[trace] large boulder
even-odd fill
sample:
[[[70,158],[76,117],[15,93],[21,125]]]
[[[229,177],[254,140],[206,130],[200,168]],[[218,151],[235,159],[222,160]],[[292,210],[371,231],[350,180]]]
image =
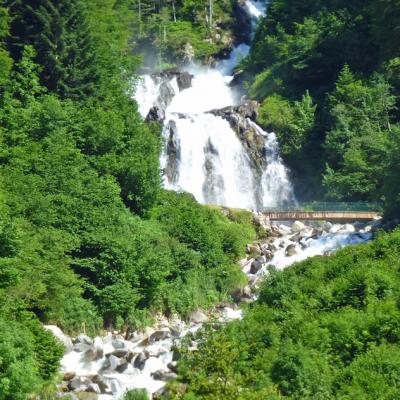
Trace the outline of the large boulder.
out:
[[[93,341],[88,336],[84,335],[80,335],[72,342],[74,343],[73,350],[74,350],[78,352],[86,352],[91,349],[92,349],[93,345]]]
[[[187,72],[181,72],[181,73],[177,75],[177,80],[178,86],[180,91],[190,88],[192,85],[192,81],[194,76]]]
[[[202,311],[198,310],[197,310],[190,315],[189,320],[192,323],[196,324],[200,324],[205,322],[209,319],[208,318]]]
[[[135,358],[134,363],[134,367],[140,370],[142,370],[143,369],[148,358],[145,352],[142,352]]]
[[[156,380],[164,381],[165,382],[177,379],[177,374],[173,372],[163,371],[165,370],[159,370],[161,371],[156,371],[156,372],[152,374],[153,378]]]
[[[171,332],[169,328],[165,328],[158,330],[151,334],[149,338],[149,343],[152,344],[158,341],[166,339],[170,337],[171,336]]]
[[[146,122],[160,122],[164,121],[165,117],[165,110],[156,105],[156,106],[151,107],[146,117]]]
[[[291,230],[293,231],[291,232],[297,233],[302,231],[306,229],[306,225],[303,223],[299,221],[295,221],[292,225]]]
[[[72,350],[73,346],[73,344],[72,339],[68,336],[64,334],[60,328],[54,325],[45,325],[44,328],[45,329],[49,331],[64,345],[67,351],[68,351]]]
[[[287,257],[291,257],[296,255],[300,253],[299,252],[298,248],[295,244],[291,244],[286,247],[285,254]]]
[[[100,375],[97,375],[92,378],[93,383],[97,384],[102,394],[111,394],[112,392],[110,386],[107,381],[104,377]]]
[[[78,392],[81,391],[86,391],[92,382],[89,378],[80,376],[76,376],[70,380],[68,384],[68,386],[69,390]]]
[[[109,370],[113,371],[116,370],[119,365],[121,365],[122,359],[119,358],[113,355],[111,355],[107,357],[107,358],[104,362],[102,369],[105,370]],[[124,360],[125,362],[127,361],[125,360]]]
[[[250,271],[251,274],[255,274],[257,273],[262,269],[262,265],[263,265],[260,261],[256,260],[251,264]]]

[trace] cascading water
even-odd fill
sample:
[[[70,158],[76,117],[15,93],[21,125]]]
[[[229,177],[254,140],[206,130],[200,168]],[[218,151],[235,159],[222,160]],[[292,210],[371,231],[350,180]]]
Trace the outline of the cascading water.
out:
[[[151,107],[163,103],[167,105],[165,109],[163,136],[165,141],[165,146],[161,159],[161,166],[165,172],[164,185],[167,189],[192,193],[200,203],[222,205],[240,208],[261,209],[265,207],[278,207],[294,201],[293,190],[289,180],[287,171],[279,155],[278,143],[274,134],[265,132],[251,120],[247,120],[247,131],[240,137],[231,120],[218,115],[214,111],[241,104],[239,98],[229,85],[234,67],[249,53],[248,44],[239,44],[232,52],[229,59],[220,61],[215,68],[192,66],[188,68],[188,72],[194,76],[190,87],[180,90],[175,77],[167,77],[168,88],[166,97],[158,78],[144,76],[138,87],[136,96],[143,118],[147,115]],[[255,21],[265,13],[265,2],[247,0],[243,6]],[[258,155],[250,151],[251,143],[258,143]],[[233,119],[238,119],[239,115],[232,115]]]

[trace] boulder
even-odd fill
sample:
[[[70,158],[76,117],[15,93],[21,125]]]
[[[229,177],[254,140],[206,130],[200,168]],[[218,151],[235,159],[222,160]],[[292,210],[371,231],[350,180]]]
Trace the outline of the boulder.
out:
[[[109,355],[111,356],[108,356],[103,365],[102,369],[105,370],[107,369],[108,370],[114,371],[120,365],[122,360],[119,358],[113,355]],[[125,359],[124,361],[126,361]]]
[[[205,322],[209,319],[208,318],[202,311],[198,310],[197,310],[190,315],[189,320],[192,323],[196,324],[200,324]]]
[[[136,357],[133,364],[136,369],[142,370],[144,367],[148,357],[147,356],[144,351]]]
[[[117,367],[117,372],[125,374],[133,374],[138,370],[134,368],[133,365],[127,362]]]
[[[261,255],[261,251],[258,245],[252,244],[248,244],[246,247],[247,253],[253,255],[251,256],[256,256]]]
[[[252,297],[252,292],[250,287],[248,286],[246,286],[246,287],[232,291],[230,294],[236,303],[238,303],[244,300],[244,299],[248,299]]]
[[[147,357],[147,358],[154,357],[158,357],[163,354],[167,353],[167,349],[162,346],[161,346],[154,344],[146,347],[144,351]]]
[[[86,391],[90,384],[92,383],[91,380],[86,377],[78,376],[76,376],[70,380],[68,386],[69,390],[78,392],[82,391]]]
[[[65,373],[63,377],[63,381],[69,381],[73,379],[74,377],[75,379],[76,373],[74,372],[69,372]]]
[[[303,223],[299,221],[295,221],[292,225],[291,230],[293,231],[291,232],[297,233],[302,231],[306,229],[306,225]]]
[[[104,377],[100,375],[97,375],[93,377],[92,381],[97,384],[102,394],[112,394],[111,389],[109,385]]]
[[[291,244],[286,247],[285,254],[287,257],[291,257],[295,255],[299,254],[299,252],[297,246],[295,244]]]
[[[85,352],[92,348],[93,344],[93,340],[89,337],[85,335],[81,334],[83,335],[79,335],[75,340],[73,340],[74,345],[73,349],[76,351],[81,352]]]
[[[264,255],[262,255],[258,257],[257,256],[256,261],[257,261],[263,264],[266,263],[266,259]]]
[[[151,107],[145,119],[146,122],[160,122],[164,121],[165,117],[165,112],[163,109],[156,105],[156,106]]]
[[[49,331],[64,345],[67,351],[71,351],[73,347],[73,343],[70,337],[64,334],[60,328],[54,325],[45,325],[44,328],[45,329]]]
[[[194,77],[194,76],[187,72],[182,72],[178,75],[177,76],[177,80],[178,86],[180,91],[190,88],[192,85],[192,81]]]
[[[259,261],[255,260],[251,265],[250,269],[250,273],[252,274],[256,274],[258,272],[262,269],[262,263]]]
[[[99,387],[96,383],[90,383],[86,391],[87,392],[99,394],[101,394],[101,391]]]
[[[102,339],[100,337],[96,337],[93,342],[93,345],[85,352],[84,356],[84,360],[87,362],[91,362],[99,360],[104,356],[104,352]]]
[[[173,372],[169,372],[163,370],[157,371],[151,375],[156,380],[164,381],[165,382],[177,379],[177,374]]]
[[[163,329],[156,331],[150,335],[149,339],[149,343],[152,344],[157,341],[163,340],[168,338],[171,336],[171,332],[169,328],[163,328]]]

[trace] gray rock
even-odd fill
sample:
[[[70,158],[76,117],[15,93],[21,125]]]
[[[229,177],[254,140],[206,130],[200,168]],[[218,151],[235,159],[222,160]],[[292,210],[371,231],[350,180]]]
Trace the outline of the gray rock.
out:
[[[161,330],[159,330],[151,334],[149,338],[149,343],[152,344],[157,341],[163,340],[168,338],[171,336],[171,332],[169,328],[165,328]]]
[[[120,373],[122,373],[126,371],[130,365],[126,359],[122,359],[121,358],[120,363],[116,368],[116,372],[117,371]]]
[[[194,76],[187,72],[182,72],[177,76],[177,80],[178,86],[180,91],[190,88],[192,85],[192,81],[194,77]]]
[[[261,255],[261,251],[258,245],[253,244],[249,244],[245,247],[247,247],[247,253],[248,253],[254,256],[258,256]]]
[[[195,324],[199,324],[203,323],[208,320],[208,318],[202,311],[198,310],[197,310],[190,315],[189,320],[190,322]]]
[[[266,259],[264,255],[257,257],[256,260],[257,261],[263,264],[266,263]]]
[[[295,221],[292,225],[291,229],[292,231],[293,232],[298,233],[296,232],[300,232],[305,229],[307,229],[306,228],[305,224],[299,221]]]
[[[164,121],[165,117],[165,111],[161,108],[158,106],[153,106],[149,111],[145,119],[147,123],[148,122],[160,122]]]
[[[73,347],[73,343],[70,337],[64,334],[61,329],[54,325],[46,325],[45,324],[44,329],[49,330],[65,347],[67,351],[71,351]]]
[[[109,355],[111,356],[108,356],[103,365],[102,369],[105,370],[112,370],[110,371],[116,370],[116,369],[121,363],[121,359],[113,355]]]
[[[63,377],[63,381],[69,381],[73,379],[74,377],[75,379],[76,373],[74,372],[69,372],[65,373]]]
[[[101,394],[101,391],[98,385],[99,384],[94,383],[90,383],[86,391],[92,393]]]
[[[177,374],[173,372],[168,372],[161,370],[162,371],[157,371],[154,373],[152,375],[155,380],[165,381],[165,382],[177,379]]]
[[[93,382],[97,384],[100,390],[101,394],[112,394],[111,389],[109,385],[104,377],[100,375],[97,375],[92,378]]]
[[[140,370],[142,370],[144,367],[147,360],[147,356],[144,351],[136,357],[133,364],[135,368],[137,368]]]
[[[92,383],[91,380],[86,377],[76,376],[70,380],[68,384],[68,386],[69,390],[78,392],[81,391],[86,391],[90,384]]]
[[[252,274],[256,274],[258,272],[262,269],[262,263],[259,261],[255,260],[251,265],[250,269],[250,273]]]
[[[171,370],[171,371],[176,373],[177,371],[177,362],[175,361],[170,362],[167,366],[167,368]]]
[[[89,337],[87,335],[81,334],[74,340],[74,344],[81,343],[82,343],[86,344],[90,346],[93,345],[93,340]]]
[[[299,252],[296,245],[295,244],[291,244],[287,246],[285,252],[286,256],[289,257],[299,254]]]

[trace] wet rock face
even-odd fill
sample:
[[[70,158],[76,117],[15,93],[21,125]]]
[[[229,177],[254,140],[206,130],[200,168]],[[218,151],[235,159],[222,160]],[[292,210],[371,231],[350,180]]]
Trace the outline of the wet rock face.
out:
[[[170,68],[172,69],[167,69],[163,71],[158,75],[157,76],[164,80],[169,81],[174,78],[176,78],[179,90],[181,91],[190,88],[192,85],[192,81],[194,77],[193,75],[185,71],[180,71],[179,69],[175,68]]]
[[[146,122],[158,122],[160,123],[164,121],[165,117],[165,110],[157,106],[153,106],[149,111],[145,119]]]
[[[168,164],[167,162],[165,173],[167,177],[169,182],[174,183],[178,181],[179,167],[180,162],[181,158],[181,153],[180,142],[178,137],[176,123],[172,119],[168,124],[166,128],[169,132],[166,153],[167,151],[168,157]]]
[[[261,176],[266,167],[265,140],[256,127],[251,121],[256,121],[259,105],[256,101],[247,100],[238,106],[230,106],[220,109],[209,110],[209,113],[223,118],[227,120],[232,128],[236,133],[243,145],[253,165],[254,170],[258,173],[256,175]]]

